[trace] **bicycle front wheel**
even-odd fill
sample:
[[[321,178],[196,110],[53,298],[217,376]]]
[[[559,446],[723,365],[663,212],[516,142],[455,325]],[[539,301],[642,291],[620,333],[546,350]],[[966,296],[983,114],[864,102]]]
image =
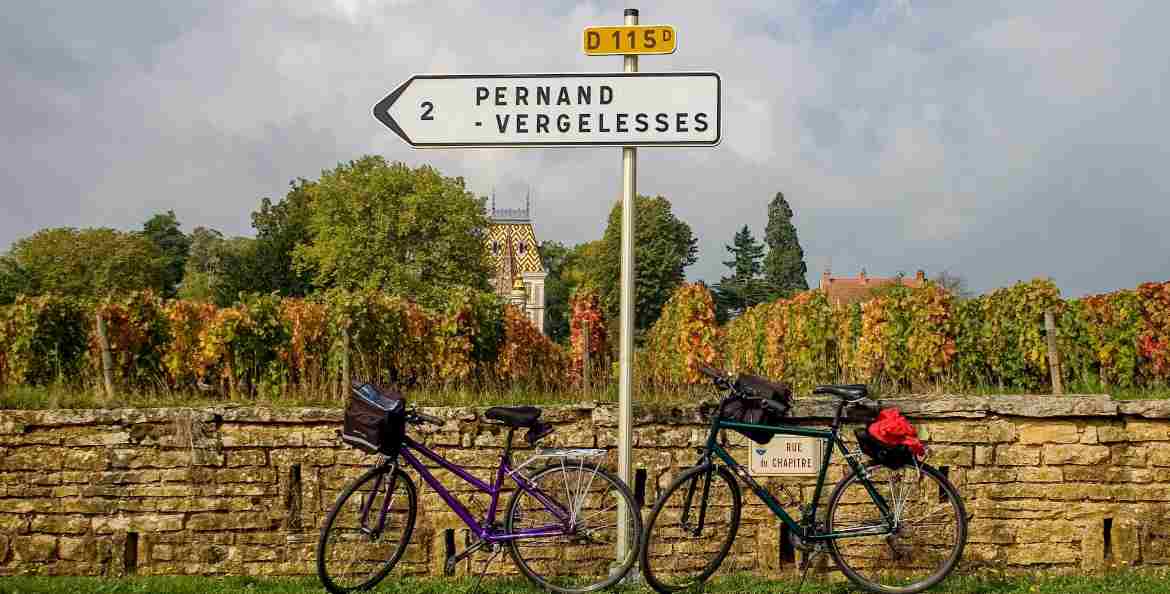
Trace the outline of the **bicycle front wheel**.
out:
[[[874,464],[865,469],[870,482],[878,494],[885,500],[896,529],[891,533],[829,540],[830,551],[842,572],[857,585],[869,591],[890,594],[912,594],[924,591],[942,581],[958,564],[967,539],[967,518],[962,499],[947,478],[931,466],[924,464],[893,469]],[[866,531],[887,525],[860,475],[853,473],[838,483],[829,499],[827,528],[833,532]]]
[[[368,590],[384,579],[403,555],[413,530],[417,509],[417,496],[415,486],[408,476],[399,469],[391,473],[388,466],[380,466],[370,470],[347,487],[338,498],[323,525],[317,549],[317,563],[318,575],[326,589],[334,594]]]
[[[726,468],[706,465],[688,469],[672,483],[659,498],[647,521],[642,544],[641,567],[647,583],[658,592],[673,592],[697,586],[709,579],[719,568],[730,551],[739,527],[742,503],[740,490],[734,478]]]

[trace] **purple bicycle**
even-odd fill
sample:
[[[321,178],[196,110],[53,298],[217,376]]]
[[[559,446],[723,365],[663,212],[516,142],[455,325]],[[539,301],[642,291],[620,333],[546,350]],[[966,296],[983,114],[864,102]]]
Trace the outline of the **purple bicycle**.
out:
[[[318,574],[328,591],[338,594],[371,589],[387,576],[404,555],[415,525],[418,506],[417,487],[402,468],[411,467],[469,528],[472,540],[462,552],[455,554],[453,532],[446,531],[446,572],[451,575],[457,563],[479,549],[491,552],[493,557],[506,549],[521,572],[534,583],[552,592],[592,592],[613,585],[623,578],[636,562],[642,522],[634,496],[621,480],[601,468],[607,451],[599,449],[535,449],[523,463],[513,467],[513,435],[517,429],[527,429],[526,440],[531,447],[554,429],[540,420],[541,410],[530,406],[489,408],[484,417],[507,428],[505,446],[493,481],[489,484],[405,434],[406,425],[444,424],[444,420],[416,411],[407,411],[401,396],[396,396],[400,429],[389,433],[393,442],[388,444],[383,430],[381,440],[343,435],[343,439],[359,447],[370,446],[383,455],[380,462],[343,490],[324,522],[317,550]],[[463,503],[437,480],[423,460],[449,471],[474,490],[489,495],[485,517],[478,521]],[[618,557],[618,522],[626,522],[626,545]],[[501,519],[496,518],[502,494],[512,491]],[[505,486],[505,478],[515,484],[515,490]]]

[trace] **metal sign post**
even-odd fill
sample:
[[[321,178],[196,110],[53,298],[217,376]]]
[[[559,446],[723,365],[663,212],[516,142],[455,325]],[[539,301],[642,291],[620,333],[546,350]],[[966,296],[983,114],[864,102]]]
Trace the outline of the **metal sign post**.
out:
[[[622,149],[623,178],[622,183],[622,203],[620,323],[618,452],[619,476],[626,485],[633,484],[632,433],[633,368],[634,350],[635,257],[636,199],[636,163],[637,151],[635,147],[627,146]],[[625,508],[619,506],[618,522],[617,559],[624,559],[627,554],[629,524]],[[638,55],[627,54],[624,58],[624,73],[638,72]],[[637,25],[639,16],[638,9],[625,9],[625,26]]]

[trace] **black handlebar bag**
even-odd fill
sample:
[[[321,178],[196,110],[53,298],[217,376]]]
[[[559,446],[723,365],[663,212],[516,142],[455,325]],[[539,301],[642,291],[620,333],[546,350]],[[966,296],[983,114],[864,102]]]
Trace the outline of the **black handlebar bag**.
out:
[[[720,414],[724,419],[742,423],[769,425],[779,424],[791,409],[792,402],[791,389],[785,384],[770,381],[762,377],[742,373],[734,383],[735,396],[726,400],[720,410]],[[733,429],[759,444],[767,444],[775,434],[764,430]]]
[[[380,389],[372,384],[364,382],[354,382],[351,388],[351,395],[345,411],[344,422],[341,438],[344,442],[368,453],[379,453],[390,456],[396,455],[405,435],[406,399],[397,391]]]

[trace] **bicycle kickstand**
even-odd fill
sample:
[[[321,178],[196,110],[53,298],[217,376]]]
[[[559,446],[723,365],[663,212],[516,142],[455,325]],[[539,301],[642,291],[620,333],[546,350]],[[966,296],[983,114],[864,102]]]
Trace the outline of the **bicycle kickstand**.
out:
[[[816,558],[824,553],[817,548],[813,548],[805,552],[800,564],[801,574],[801,578],[796,589],[794,594],[800,594],[806,581],[807,575],[809,570],[812,566]]]

